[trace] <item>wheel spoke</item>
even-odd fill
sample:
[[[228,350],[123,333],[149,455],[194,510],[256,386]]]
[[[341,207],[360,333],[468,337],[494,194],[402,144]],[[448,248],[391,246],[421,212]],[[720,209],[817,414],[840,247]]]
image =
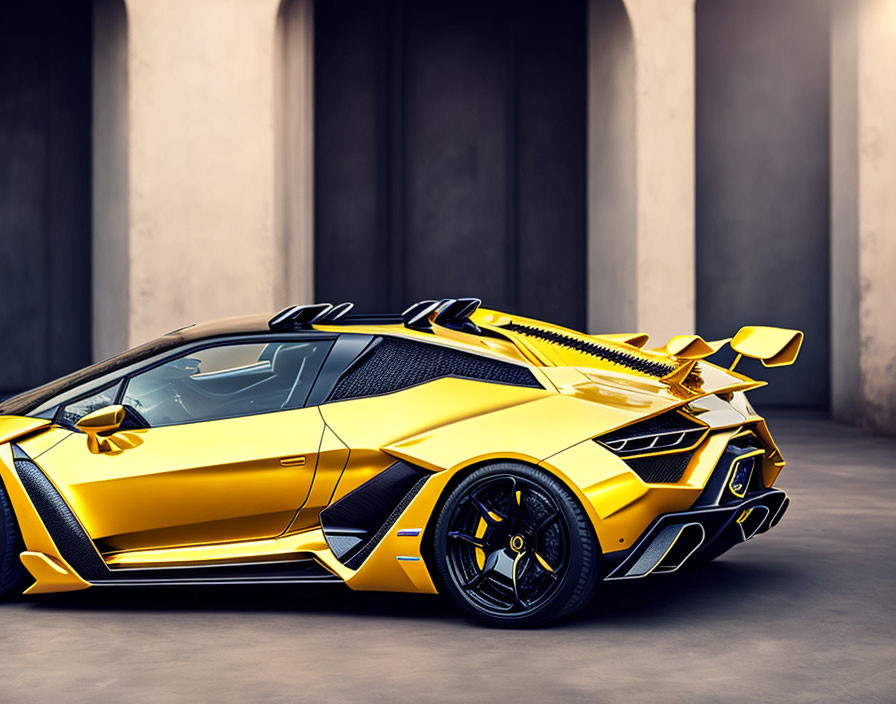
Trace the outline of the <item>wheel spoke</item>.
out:
[[[500,554],[504,551],[497,550],[487,555],[482,570],[473,576],[472,578],[462,585],[462,589],[468,591],[476,589],[482,585],[486,580],[492,577],[499,563]]]
[[[515,602],[525,606],[519,592],[518,578],[519,564],[526,553],[519,553],[514,560],[512,571],[512,582]]]
[[[568,566],[569,539],[563,512],[557,499],[535,481],[508,472],[481,479],[464,492],[446,531],[448,559],[454,585],[474,607],[495,614],[506,613],[526,614],[546,603],[561,585]],[[545,541],[545,534],[551,537],[549,543]]]
[[[545,529],[552,523],[559,518],[559,512],[553,509],[547,516],[540,520],[540,521],[533,530],[534,533],[538,534]]]
[[[482,517],[488,524],[493,526],[498,525],[505,519],[495,512],[490,510],[475,496],[471,495],[470,500],[476,508]]]
[[[547,573],[549,577],[556,581],[558,577],[554,569],[541,555],[536,552],[532,552],[535,556],[536,560],[543,571]]]
[[[448,533],[448,539],[454,539],[466,542],[480,549],[485,549],[486,545],[481,539],[459,531],[452,531]]]
[[[516,477],[509,477],[510,483],[510,489],[508,493],[508,519],[513,526],[515,526],[520,512],[520,506],[521,492],[517,490],[517,482]]]

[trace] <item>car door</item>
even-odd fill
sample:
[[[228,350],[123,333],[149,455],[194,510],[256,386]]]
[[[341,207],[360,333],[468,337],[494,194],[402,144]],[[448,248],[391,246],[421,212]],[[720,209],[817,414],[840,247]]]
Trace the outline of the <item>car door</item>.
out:
[[[270,340],[219,344],[182,353],[124,379],[115,390],[116,398],[148,426],[127,431],[137,440],[133,448],[108,452],[92,452],[83,433],[75,432],[37,459],[103,552],[270,538],[284,532],[308,496],[325,425],[317,408],[303,405],[332,340],[294,338],[290,340]],[[60,417],[70,421],[104,403],[87,398],[60,409]]]

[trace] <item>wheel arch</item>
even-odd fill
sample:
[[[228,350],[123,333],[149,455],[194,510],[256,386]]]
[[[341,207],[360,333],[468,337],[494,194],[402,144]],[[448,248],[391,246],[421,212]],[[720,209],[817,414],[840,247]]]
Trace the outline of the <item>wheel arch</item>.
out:
[[[434,562],[434,543],[433,536],[438,519],[449,497],[464,479],[483,467],[505,463],[524,465],[545,472],[569,489],[588,517],[594,537],[597,542],[599,550],[603,553],[603,545],[596,523],[600,521],[594,508],[581,489],[566,474],[550,463],[540,462],[531,458],[522,458],[509,453],[505,456],[473,459],[452,471],[452,476],[442,488],[424,527],[421,544],[421,554],[427,569],[437,589],[442,593],[442,586]]]

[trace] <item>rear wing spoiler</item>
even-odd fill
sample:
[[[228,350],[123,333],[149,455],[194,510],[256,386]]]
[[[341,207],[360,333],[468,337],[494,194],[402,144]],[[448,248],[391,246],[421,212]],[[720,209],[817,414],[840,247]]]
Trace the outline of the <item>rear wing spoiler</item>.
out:
[[[737,354],[731,369],[735,367],[743,356],[760,360],[765,367],[787,366],[795,362],[799,353],[804,335],[802,331],[774,327],[754,326],[748,326],[740,329],[730,342],[730,346]]]

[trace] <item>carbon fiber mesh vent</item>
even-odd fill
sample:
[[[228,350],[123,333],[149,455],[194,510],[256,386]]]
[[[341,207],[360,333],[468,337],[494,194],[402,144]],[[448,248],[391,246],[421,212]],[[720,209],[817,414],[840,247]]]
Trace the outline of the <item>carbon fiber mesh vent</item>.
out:
[[[348,371],[337,383],[328,400],[332,401],[385,394],[408,388],[432,380],[449,376],[536,388],[542,388],[531,372],[523,366],[504,362],[444,347],[389,337],[385,337],[361,363]]]
[[[102,559],[96,551],[83,528],[64,500],[38,466],[30,460],[16,459],[14,465],[25,489],[64,559],[85,579],[96,579],[108,576],[108,572]]]
[[[511,331],[537,338],[562,346],[571,348],[621,366],[655,377],[663,377],[671,373],[677,368],[673,365],[642,358],[621,349],[615,349],[605,345],[578,339],[564,334],[520,324],[510,323],[500,326]]]
[[[670,454],[660,455],[624,460],[645,483],[676,483],[681,480],[693,455],[693,451]]]
[[[383,538],[389,531],[429,478],[429,474],[419,479],[393,510],[378,531],[364,544],[362,548],[344,564],[351,569],[358,569]]]

